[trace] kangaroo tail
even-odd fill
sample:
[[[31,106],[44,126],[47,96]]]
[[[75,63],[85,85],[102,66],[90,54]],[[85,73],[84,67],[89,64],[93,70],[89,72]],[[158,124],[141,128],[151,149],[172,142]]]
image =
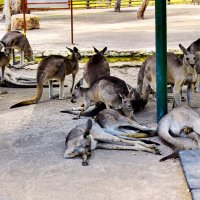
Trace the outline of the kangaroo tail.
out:
[[[96,116],[99,112],[106,108],[104,103],[101,103],[97,105],[96,104],[95,108],[88,111],[86,111],[82,112],[81,116],[92,117]],[[65,110],[59,112],[71,114],[78,115],[80,114],[80,111]]]
[[[179,151],[180,150],[176,151],[169,155],[160,159],[159,161],[162,162],[172,158],[178,158],[178,155]]]
[[[37,85],[36,94],[33,98],[28,100],[22,101],[18,103],[11,106],[10,109],[20,107],[29,105],[34,104],[36,104],[40,99],[42,95],[43,89],[43,85],[41,84],[39,85]]]

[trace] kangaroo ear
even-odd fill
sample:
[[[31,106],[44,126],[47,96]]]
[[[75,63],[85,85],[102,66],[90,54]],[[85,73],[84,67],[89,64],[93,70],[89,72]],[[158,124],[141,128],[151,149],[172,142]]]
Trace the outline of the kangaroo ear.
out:
[[[179,45],[180,49],[182,50],[185,55],[187,55],[189,53],[187,49],[180,44]]]
[[[135,89],[131,89],[128,94],[128,97],[131,98],[133,96]]]
[[[86,124],[86,128],[84,134],[84,138],[86,138],[89,134],[90,136],[90,131],[92,127],[92,120],[90,119],[89,118]]]
[[[125,98],[125,95],[119,92],[118,93],[119,95],[122,99]]]
[[[197,49],[197,45],[196,44],[192,44],[190,47],[190,51],[189,49],[190,53],[194,54],[196,49]]]
[[[83,85],[83,78],[81,78],[75,86],[76,89]]]
[[[66,47],[72,54],[73,52],[73,50],[71,48]]]
[[[73,50],[74,52],[78,52],[78,48],[74,47]]]
[[[107,47],[105,47],[101,52],[102,56],[107,50]]]
[[[99,51],[93,46],[95,53],[99,53]]]

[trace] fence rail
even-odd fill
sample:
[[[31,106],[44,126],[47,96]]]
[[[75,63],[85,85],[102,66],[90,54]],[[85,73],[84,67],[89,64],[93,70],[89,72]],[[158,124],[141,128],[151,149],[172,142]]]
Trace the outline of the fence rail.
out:
[[[73,0],[74,9],[80,9],[97,8],[109,8],[114,7],[115,4],[115,0]],[[121,0],[121,6],[124,7],[131,7],[138,6],[140,5],[142,0]],[[193,0],[170,0],[170,4],[191,4],[191,1]],[[3,7],[4,0],[0,0],[0,8]],[[154,5],[155,3],[155,1],[154,0],[150,0],[149,5]],[[40,0],[37,0],[37,2],[40,2]],[[59,2],[61,0],[56,0]],[[167,0],[166,0],[167,2],[169,1]],[[42,3],[42,0],[41,1]]]
[[[83,0],[85,1],[77,0],[73,0],[73,5],[74,9],[83,8],[87,9],[90,8],[109,8],[114,7],[115,3],[115,0]],[[139,6],[141,4],[142,0],[121,0],[121,7],[130,7]],[[191,0],[170,0],[170,5],[171,4],[191,4]],[[155,1],[154,0],[150,0],[149,3],[149,5],[155,5]],[[167,0],[166,0],[167,4],[169,1]]]

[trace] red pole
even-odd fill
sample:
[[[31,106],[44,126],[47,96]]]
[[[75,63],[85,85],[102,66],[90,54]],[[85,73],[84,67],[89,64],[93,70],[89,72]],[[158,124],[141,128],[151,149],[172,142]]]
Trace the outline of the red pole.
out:
[[[73,39],[73,2],[72,1],[74,0],[70,0],[71,4],[71,44],[73,45],[74,44]]]
[[[23,22],[24,33],[26,36],[26,16],[25,16],[27,9],[26,10],[27,6],[27,1],[26,0],[22,0],[23,4],[22,6],[23,14],[23,18],[24,24]]]

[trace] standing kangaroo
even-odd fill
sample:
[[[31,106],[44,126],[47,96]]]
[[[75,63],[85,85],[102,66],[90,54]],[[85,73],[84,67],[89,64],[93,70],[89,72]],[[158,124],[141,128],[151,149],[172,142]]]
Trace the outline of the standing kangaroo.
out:
[[[110,76],[110,70],[109,63],[108,63],[103,55],[104,55],[107,49],[107,47],[105,47],[102,51],[98,51],[95,47],[93,47],[96,54],[95,54],[89,59],[84,68],[83,77],[88,85],[91,86],[98,80],[101,78]]]
[[[98,124],[89,119],[85,124],[82,124],[77,126],[70,131],[67,136],[65,141],[66,149],[64,156],[66,158],[72,158],[76,156],[82,156],[83,160],[82,165],[86,166],[87,165],[88,165],[87,159],[91,156],[91,151],[97,148],[109,149],[116,150],[125,150],[144,151],[155,154],[159,154],[159,150],[157,149],[155,144],[147,144],[144,142],[137,140],[134,141],[123,139],[105,132]]]
[[[81,87],[83,84],[83,79],[82,79],[76,84],[75,88],[72,93],[71,103],[75,103],[76,101],[79,97],[83,97],[84,99],[84,107],[80,109],[83,111],[87,109],[91,104],[91,101],[97,102],[103,102],[106,106],[107,109],[112,108],[118,110],[120,110],[124,115],[134,119],[132,104],[131,99],[133,92],[133,90],[129,91],[128,87],[124,81],[116,77],[111,76],[109,77],[105,77],[101,79],[95,83],[89,88],[85,88]]]
[[[24,64],[24,56],[29,62],[32,61],[33,61],[33,52],[29,42],[26,36],[20,32],[18,31],[9,31],[4,35],[0,41],[3,45],[5,49],[5,53],[6,52],[10,54],[12,51],[12,65],[15,65],[16,63],[15,58],[15,54],[14,49],[16,49],[20,51],[20,66],[23,66]]]
[[[5,73],[5,68],[9,66],[10,65],[9,61],[10,63],[10,59],[8,55],[4,52],[0,52],[0,61],[1,75],[2,73],[1,79],[1,83],[0,85],[4,83],[3,82],[5,81],[4,71]],[[8,92],[7,91],[2,89],[0,92],[0,94],[4,94]]]
[[[162,161],[166,160],[170,158],[177,157],[178,155],[178,151],[186,149],[182,143],[178,142],[176,138],[172,137],[171,133],[175,136],[181,136],[181,133],[185,133],[188,137],[196,141],[199,149],[200,147],[200,114],[193,109],[189,107],[181,107],[183,106],[172,109],[167,115],[166,115],[162,118],[158,124],[157,132],[159,137],[172,147],[175,151],[174,153],[161,159],[160,161]]]
[[[4,52],[0,52],[0,67],[2,72],[1,81],[1,82],[4,81],[4,74],[5,68],[9,66],[10,65],[9,61],[10,63],[10,59],[8,55]]]
[[[167,56],[167,83],[171,85],[173,85],[173,94],[175,102],[175,106],[180,106],[181,104],[181,93],[182,87],[183,85],[187,85],[187,95],[188,103],[191,107],[192,101],[192,96],[196,82],[197,82],[197,72],[195,66],[195,54],[188,51],[180,44],[179,46],[183,52],[184,56],[183,60],[182,60],[174,54],[172,53],[168,53]],[[145,61],[144,66],[145,70],[144,71],[144,76],[142,88],[142,94],[144,99],[148,99],[148,98],[150,91],[150,86],[155,92],[156,88],[156,58],[155,56],[151,56]]]
[[[196,91],[199,92],[200,92],[200,37],[199,39],[193,42],[187,49],[189,52],[193,53],[195,52],[196,57],[195,61],[197,69],[198,77],[198,82],[196,86]]]
[[[53,87],[52,80],[59,80],[60,87],[59,90],[59,99],[64,99],[64,83],[65,75],[73,74],[72,75],[72,79],[73,77],[71,91],[73,90],[75,79],[75,77],[78,71],[79,67],[78,62],[81,58],[81,55],[76,47],[74,47],[73,50],[69,48],[66,48],[72,53],[71,58],[70,58],[59,55],[52,55],[48,56],[41,61],[38,67],[37,72],[37,78],[36,76],[37,81],[37,85],[36,92],[35,96],[31,99],[20,102],[10,107],[14,108],[28,105],[35,104],[39,101],[42,95],[43,91],[43,86],[44,82],[49,81],[49,98],[54,98],[53,91]]]

